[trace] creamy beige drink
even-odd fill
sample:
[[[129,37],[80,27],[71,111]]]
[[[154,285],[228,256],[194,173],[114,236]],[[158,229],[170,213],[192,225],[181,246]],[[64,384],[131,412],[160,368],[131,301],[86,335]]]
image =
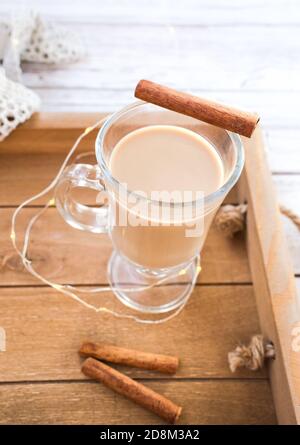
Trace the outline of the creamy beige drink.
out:
[[[171,194],[174,203],[182,202],[186,204],[200,192],[207,195],[217,190],[224,181],[224,174],[222,162],[214,147],[205,139],[196,133],[181,127],[166,125],[154,125],[141,128],[128,134],[118,142],[113,151],[110,161],[110,169],[114,177],[121,183],[125,183],[129,191],[142,192],[153,201],[154,197],[153,192],[166,192],[165,197]],[[205,220],[204,227],[208,228],[214,212],[206,214],[185,216],[178,217],[174,212],[167,217],[159,216],[154,217],[153,213],[140,211],[138,217],[140,224],[132,226],[128,217],[129,224],[121,225],[118,218],[113,222],[111,233],[113,242],[116,248],[131,261],[146,268],[164,268],[174,266],[190,260],[201,248],[206,235],[205,231],[197,236],[187,236],[187,227],[191,228],[200,218]],[[126,205],[127,216],[138,216],[135,208]]]

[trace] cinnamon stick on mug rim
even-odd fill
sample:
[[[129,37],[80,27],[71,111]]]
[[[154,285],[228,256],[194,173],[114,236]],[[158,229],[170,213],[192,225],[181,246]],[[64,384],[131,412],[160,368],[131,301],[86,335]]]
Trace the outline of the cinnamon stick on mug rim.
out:
[[[80,355],[87,357],[92,357],[113,363],[151,370],[173,375],[177,370],[179,365],[179,359],[173,356],[143,352],[103,343],[84,342],[79,351]]]
[[[252,113],[213,101],[188,94],[176,90],[147,80],[140,80],[135,89],[135,97],[145,101],[162,107],[203,121],[210,124],[220,127],[247,137],[251,136],[258,123],[260,118],[256,113]]]
[[[85,375],[102,383],[109,388],[133,401],[145,408],[153,412],[168,422],[173,424],[177,421],[181,413],[182,408],[163,396],[138,382],[135,381],[124,374],[97,360],[90,357],[85,360],[82,366],[82,371]]]

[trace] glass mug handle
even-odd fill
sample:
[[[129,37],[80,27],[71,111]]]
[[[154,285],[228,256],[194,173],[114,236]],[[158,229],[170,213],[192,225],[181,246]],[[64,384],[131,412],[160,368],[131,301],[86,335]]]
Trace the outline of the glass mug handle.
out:
[[[107,200],[102,196],[103,203],[96,207],[91,207],[77,202],[72,195],[73,188],[86,188],[96,190],[101,194],[106,193],[102,174],[98,165],[80,164],[73,164],[65,169],[59,181],[55,191],[55,200],[57,209],[67,223],[75,228],[95,233],[106,233],[108,230],[108,209]]]

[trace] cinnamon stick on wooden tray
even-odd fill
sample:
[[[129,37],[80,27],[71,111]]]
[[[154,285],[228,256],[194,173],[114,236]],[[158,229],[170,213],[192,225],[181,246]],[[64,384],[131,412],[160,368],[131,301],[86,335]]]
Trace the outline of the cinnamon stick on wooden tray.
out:
[[[124,348],[102,343],[84,342],[79,351],[80,355],[87,357],[92,357],[113,363],[151,370],[169,374],[173,374],[177,371],[179,364],[179,359],[173,356],[158,354],[143,352],[131,349]]]
[[[153,412],[168,422],[173,424],[177,421],[181,413],[182,407],[178,406],[163,396],[155,392],[149,388],[137,382],[107,365],[90,357],[85,360],[82,366],[82,371],[85,375],[102,383],[106,386],[118,393],[124,396],[145,408]]]
[[[165,86],[146,80],[140,80],[135,89],[135,97],[145,101],[176,112],[190,116],[208,123],[231,131],[247,137],[251,136],[259,120],[259,116],[255,113],[252,113],[200,97],[181,92]]]

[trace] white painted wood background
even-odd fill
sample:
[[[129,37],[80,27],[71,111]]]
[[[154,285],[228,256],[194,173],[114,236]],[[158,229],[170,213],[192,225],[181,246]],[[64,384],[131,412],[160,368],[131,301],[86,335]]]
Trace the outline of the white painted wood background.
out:
[[[138,80],[143,77],[258,112],[264,129],[270,164],[281,201],[295,211],[300,212],[300,0],[132,0],[0,0],[0,15],[20,6],[37,10],[47,19],[58,22],[75,31],[83,39],[87,52],[86,57],[77,64],[58,66],[24,64],[24,83],[39,94],[43,102],[42,108],[46,111],[113,111],[133,100],[133,90]],[[285,221],[293,255],[299,254],[300,243],[295,242],[297,230]]]

